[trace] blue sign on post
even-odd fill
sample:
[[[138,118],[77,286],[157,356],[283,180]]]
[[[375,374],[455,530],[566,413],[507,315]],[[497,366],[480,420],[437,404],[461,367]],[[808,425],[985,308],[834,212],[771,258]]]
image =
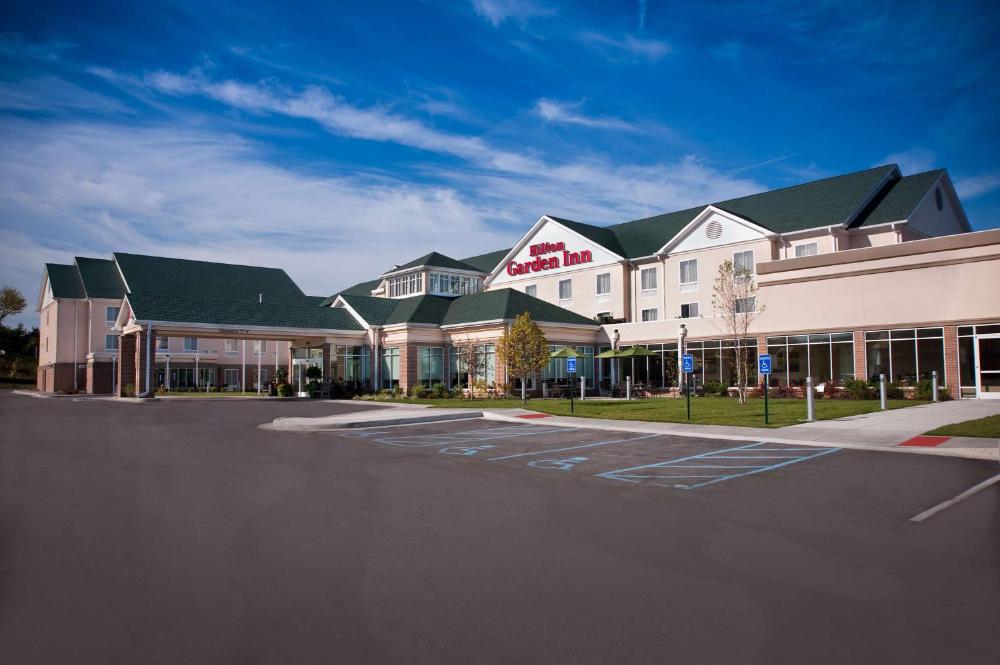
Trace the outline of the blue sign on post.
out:
[[[682,371],[686,373],[690,373],[694,371],[694,359],[692,354],[684,354],[682,357]]]
[[[759,373],[765,375],[771,374],[771,354],[760,354],[758,358],[758,365]]]
[[[566,365],[568,373],[576,373],[576,358],[570,357],[566,359],[567,363]]]

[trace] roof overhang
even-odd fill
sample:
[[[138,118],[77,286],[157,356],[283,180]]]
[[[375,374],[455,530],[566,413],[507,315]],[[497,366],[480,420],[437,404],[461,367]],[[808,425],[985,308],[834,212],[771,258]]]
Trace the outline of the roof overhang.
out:
[[[603,249],[621,261],[626,259],[612,250],[588,238],[564,225],[547,215],[542,215],[536,223],[521,237],[517,243],[494,268],[489,274],[484,281],[484,286],[488,286],[496,277],[501,271],[502,267],[512,260],[524,247],[528,245],[532,236],[544,225],[548,223],[557,225],[572,236],[586,243],[592,243],[598,245]]]
[[[138,332],[150,325],[159,331],[196,332],[200,335],[207,333],[207,337],[229,338],[278,339],[286,340],[291,338],[335,336],[354,336],[363,337],[368,333],[364,330],[352,330],[297,328],[286,328],[267,326],[230,326],[205,323],[133,319],[121,329],[123,333]]]
[[[708,205],[655,253],[662,258],[694,231],[703,222],[713,215],[718,215],[728,220],[757,232],[768,238],[776,236],[775,232],[713,205]]]

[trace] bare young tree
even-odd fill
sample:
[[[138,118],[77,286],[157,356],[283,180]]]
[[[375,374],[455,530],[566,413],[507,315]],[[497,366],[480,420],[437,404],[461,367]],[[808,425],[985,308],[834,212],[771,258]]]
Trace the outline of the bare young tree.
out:
[[[764,306],[758,306],[757,299],[758,288],[752,272],[745,268],[735,268],[732,261],[727,260],[721,264],[713,289],[712,303],[715,314],[713,321],[717,328],[732,339],[738,394],[740,404],[745,404],[748,397],[748,380],[752,361],[750,350],[756,348],[756,343],[752,347],[745,344],[752,323],[764,310]]]
[[[470,398],[475,399],[477,389],[484,393],[487,387],[486,380],[488,374],[488,367],[489,357],[485,351],[485,344],[480,341],[467,338],[455,343],[457,359],[459,366],[456,373],[465,372]]]

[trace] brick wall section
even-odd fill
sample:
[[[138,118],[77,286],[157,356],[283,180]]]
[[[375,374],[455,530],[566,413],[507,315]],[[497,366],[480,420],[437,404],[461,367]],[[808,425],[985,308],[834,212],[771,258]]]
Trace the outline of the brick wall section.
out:
[[[853,331],[854,359],[855,368],[854,375],[856,379],[867,379],[866,355],[865,346],[864,331],[858,330]]]
[[[117,371],[117,379],[118,391],[117,396],[121,397],[125,395],[125,389],[128,384],[135,386],[136,346],[136,337],[133,333],[132,335],[122,335],[120,338],[119,359]]]
[[[137,346],[136,353],[136,374],[135,383],[137,396],[143,394],[149,387],[146,383],[147,375],[146,370],[147,348],[147,337],[149,337],[149,347],[154,355],[154,365],[155,361],[156,332],[154,332],[150,335],[143,331],[137,334],[136,341]],[[151,386],[155,381],[155,367],[151,365],[150,370],[149,379]]]
[[[113,385],[112,362],[89,362],[87,369],[87,392],[94,394],[109,394],[113,392]]]
[[[417,345],[405,344],[399,346],[399,386],[404,390],[408,390],[416,385],[417,375]]]
[[[323,375],[324,379],[335,379],[331,364],[332,362],[333,355],[330,343],[325,343],[321,346],[323,354],[322,364]]]
[[[960,395],[959,362],[957,328],[955,325],[946,325],[944,328],[944,354],[945,376],[941,381],[947,383],[948,391],[952,398],[958,399]]]

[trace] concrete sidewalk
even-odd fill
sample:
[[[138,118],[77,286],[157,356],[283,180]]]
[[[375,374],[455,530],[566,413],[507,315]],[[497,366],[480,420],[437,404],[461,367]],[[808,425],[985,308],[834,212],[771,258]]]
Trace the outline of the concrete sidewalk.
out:
[[[322,431],[357,428],[380,427],[482,418],[484,413],[480,410],[467,408],[431,408],[421,405],[388,404],[353,400],[351,404],[363,404],[367,406],[383,406],[389,408],[365,409],[355,412],[316,417],[276,417],[272,422],[259,425],[261,429],[288,431]]]
[[[610,430],[742,441],[766,441],[780,443],[962,457],[977,459],[1000,460],[1000,439],[961,437],[949,437],[943,442],[930,445],[899,445],[940,426],[1000,413],[1000,402],[964,400],[938,403],[790,426],[776,429],[586,418],[547,415],[522,409],[484,409],[484,418],[512,422],[535,422],[542,419],[546,425],[593,429]]]

